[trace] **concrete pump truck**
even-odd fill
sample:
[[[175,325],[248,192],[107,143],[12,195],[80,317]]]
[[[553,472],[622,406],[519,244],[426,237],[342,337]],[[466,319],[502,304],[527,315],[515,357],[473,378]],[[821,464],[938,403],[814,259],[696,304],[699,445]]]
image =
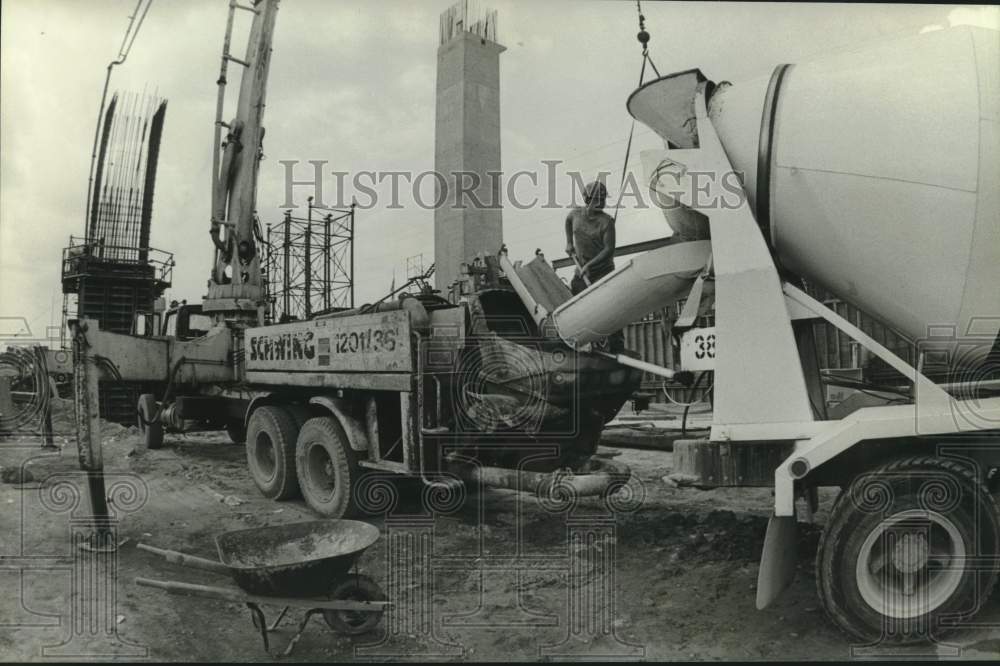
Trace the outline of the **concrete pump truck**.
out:
[[[276,325],[263,325],[266,300],[254,213],[271,42],[278,0],[259,0],[250,6],[231,3],[219,80],[210,235],[214,248],[213,264],[200,315],[212,318],[212,329],[193,339],[162,335],[123,335],[104,332],[93,320],[72,321],[81,466],[91,473],[94,514],[105,511],[96,388],[99,380],[158,381],[164,392],[142,396],[137,407],[139,428],[147,448],[161,446],[164,432],[226,428],[235,441],[245,441],[249,473],[264,496],[278,500],[301,495],[312,509],[327,517],[341,517],[356,509],[354,489],[360,475],[369,470],[419,477],[429,484],[455,485],[463,480],[548,493],[563,490],[584,495],[613,492],[630,477],[626,467],[593,457],[601,430],[637,387],[642,373],[599,354],[574,351],[558,339],[544,336],[492,256],[476,289],[456,304],[426,289],[393,300]],[[253,12],[247,55],[237,59],[228,52],[234,12]],[[244,67],[234,119],[222,122],[227,69],[232,62]]]

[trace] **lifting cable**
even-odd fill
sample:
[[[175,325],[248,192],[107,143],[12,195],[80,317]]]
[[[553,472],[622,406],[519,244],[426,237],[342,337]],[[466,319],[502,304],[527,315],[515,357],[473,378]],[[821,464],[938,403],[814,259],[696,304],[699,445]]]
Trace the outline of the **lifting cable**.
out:
[[[657,77],[661,76],[648,51],[648,44],[651,38],[650,34],[645,28],[645,17],[642,12],[640,0],[636,0],[639,28],[637,38],[642,48],[642,59],[638,87],[643,85],[647,61],[652,68]],[[620,208],[630,155],[633,139],[636,120],[633,116],[627,143],[619,188],[619,194],[612,222],[616,222]]]

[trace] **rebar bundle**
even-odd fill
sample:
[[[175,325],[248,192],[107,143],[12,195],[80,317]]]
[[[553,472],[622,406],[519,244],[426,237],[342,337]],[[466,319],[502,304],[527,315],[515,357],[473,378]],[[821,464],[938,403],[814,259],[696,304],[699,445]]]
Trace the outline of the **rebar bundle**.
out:
[[[497,32],[497,11],[480,6],[476,0],[461,0],[441,14],[439,30],[439,44],[444,45],[464,32],[469,32],[483,39],[494,43],[498,41]]]
[[[167,102],[159,97],[128,93],[113,97],[105,112],[96,166],[93,191],[86,230],[86,242],[95,246],[95,254],[107,261],[130,263],[145,263],[149,255],[149,238],[152,204],[159,150]]]

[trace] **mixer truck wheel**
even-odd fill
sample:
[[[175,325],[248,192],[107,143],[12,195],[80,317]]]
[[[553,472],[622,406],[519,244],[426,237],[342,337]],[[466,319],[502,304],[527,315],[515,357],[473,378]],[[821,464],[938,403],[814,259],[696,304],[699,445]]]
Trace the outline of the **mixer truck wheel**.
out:
[[[146,449],[160,449],[163,444],[163,425],[158,419],[159,407],[153,394],[144,394],[139,397],[137,405],[137,420],[138,430]]]
[[[279,406],[270,405],[257,408],[250,417],[246,435],[246,449],[248,465],[252,479],[262,494],[269,499],[279,500],[291,498],[298,494],[299,487],[294,465],[297,424],[289,411]]]
[[[816,562],[818,593],[831,620],[853,637],[871,643],[880,642],[907,643],[936,639],[961,620],[974,616],[989,596],[998,576],[994,559],[1000,551],[1000,521],[997,504],[982,483],[966,467],[953,460],[930,456],[918,456],[895,460],[858,476],[838,498],[820,541]]]
[[[354,513],[356,509],[353,494],[360,471],[354,452],[351,448],[346,434],[338,421],[331,416],[310,418],[301,428],[296,445],[295,462],[303,497],[310,508],[327,518],[340,518]]]

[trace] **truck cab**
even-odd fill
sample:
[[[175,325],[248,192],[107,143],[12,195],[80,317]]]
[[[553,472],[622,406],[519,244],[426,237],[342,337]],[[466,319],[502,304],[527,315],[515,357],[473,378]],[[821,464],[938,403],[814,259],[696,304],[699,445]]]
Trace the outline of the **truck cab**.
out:
[[[174,338],[180,340],[189,340],[200,337],[206,334],[212,325],[211,318],[202,313],[202,304],[189,305],[186,301],[172,301],[169,308],[165,307],[163,299],[158,299],[154,306],[154,312],[140,312],[135,315],[132,334],[147,337],[153,336]]]

